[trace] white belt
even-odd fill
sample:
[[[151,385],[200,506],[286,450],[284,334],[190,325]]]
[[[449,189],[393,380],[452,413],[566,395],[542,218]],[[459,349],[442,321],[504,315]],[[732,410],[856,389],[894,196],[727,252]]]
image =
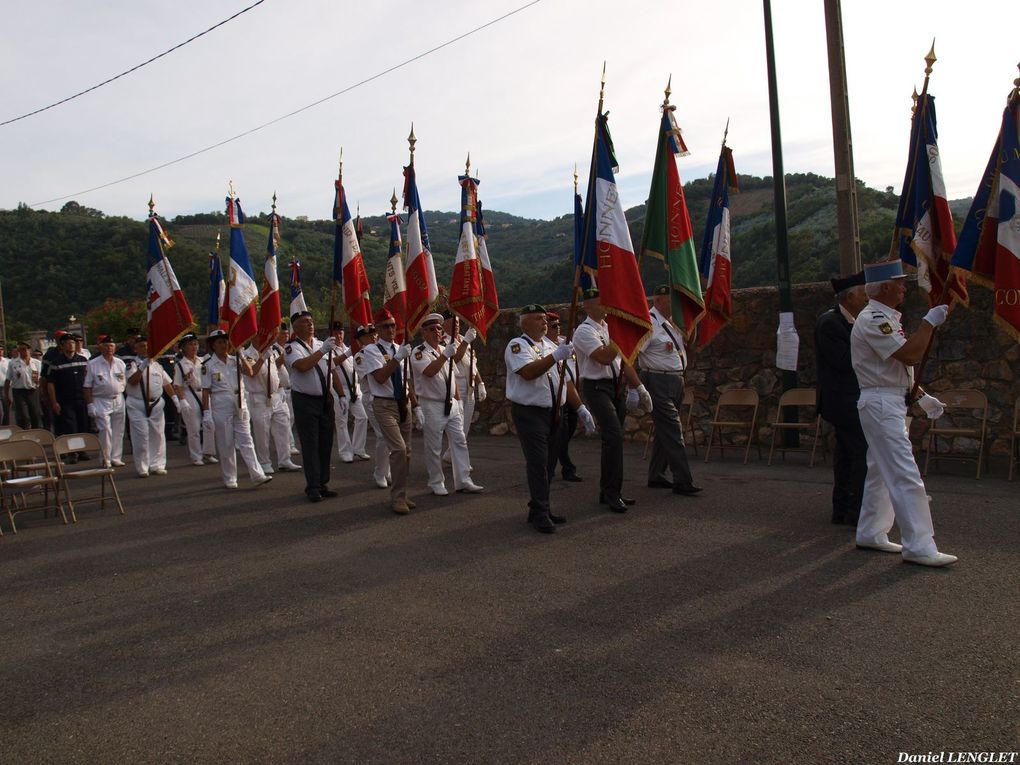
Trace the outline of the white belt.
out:
[[[907,387],[861,387],[861,393],[868,392],[883,395],[881,394],[897,395],[901,396],[907,393]]]

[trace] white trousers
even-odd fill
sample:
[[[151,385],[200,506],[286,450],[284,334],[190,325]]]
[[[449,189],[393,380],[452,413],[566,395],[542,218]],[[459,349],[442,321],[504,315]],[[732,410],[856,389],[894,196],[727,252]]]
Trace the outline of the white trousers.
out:
[[[902,394],[865,389],[861,393],[858,405],[861,424],[868,444],[867,475],[857,531],[857,542],[868,543],[888,541],[888,534],[895,520],[899,527],[904,553],[919,556],[933,555],[937,552],[931,515],[925,487],[913,455],[906,425],[906,407]]]
[[[158,399],[152,408],[150,414],[146,417],[144,401],[140,398],[126,397],[126,405],[129,422],[133,458],[136,472],[141,476],[157,469],[166,469],[166,452],[164,408],[165,404],[162,398]]]
[[[368,425],[368,416],[365,410],[363,396],[359,395],[358,400],[351,404],[348,395],[341,399],[333,390],[336,441],[338,453],[341,459],[348,462],[352,460],[355,454],[364,454],[366,446]],[[348,423],[352,416],[354,421],[353,435],[349,429]]]
[[[377,482],[391,480],[391,473],[389,465],[389,447],[373,410],[371,397],[362,397],[368,421],[375,436],[375,448],[373,477]]]
[[[192,462],[202,461],[203,456],[215,456],[215,440],[214,427],[203,422],[201,409],[199,403],[186,388],[184,400],[189,404],[180,414],[186,428],[189,457]]]
[[[264,471],[273,467],[272,453],[275,453],[277,466],[282,463],[290,461],[290,444],[292,420],[286,403],[280,394],[276,393],[270,402],[264,395],[255,394],[247,397],[251,416],[250,428],[257,457]]]
[[[125,410],[124,397],[119,395],[112,397],[94,397],[93,401],[96,410],[95,421],[104,461],[108,463],[114,460],[119,461],[123,460],[123,446],[125,422]]]
[[[470,393],[467,389],[466,379],[457,378],[458,392],[463,410],[463,432],[466,440],[469,434],[476,402],[475,397],[475,387],[471,388]],[[442,457],[447,460],[451,460],[451,453],[449,443]],[[474,469],[468,464],[468,471],[469,473]]]
[[[214,423],[216,444],[219,457],[222,478],[225,484],[237,483],[237,466],[235,450],[239,452],[248,470],[250,478],[254,481],[266,477],[255,452],[248,419],[248,412],[245,408],[243,415],[238,413],[236,394],[223,393],[211,395],[211,409]]]
[[[290,453],[294,454],[298,452],[298,448],[296,442],[296,429],[293,405],[290,388],[281,388],[280,393],[284,400],[288,410],[290,418],[291,426],[288,436]]]
[[[454,399],[449,416],[444,414],[445,402],[419,399],[419,403],[422,407],[425,419],[425,425],[423,433],[425,460],[428,476],[428,486],[434,490],[445,487],[445,479],[442,460],[442,446],[444,433],[449,439],[455,491],[461,489],[470,479],[470,466],[468,450],[463,427],[463,412],[461,402]]]

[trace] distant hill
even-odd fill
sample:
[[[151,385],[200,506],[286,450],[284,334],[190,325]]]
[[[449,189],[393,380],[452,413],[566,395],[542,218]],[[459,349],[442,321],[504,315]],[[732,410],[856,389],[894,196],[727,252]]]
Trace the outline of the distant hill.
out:
[[[144,297],[146,232],[144,222],[111,216],[71,201],[59,212],[34,211],[24,206],[0,213],[0,275],[8,323],[50,329],[63,326],[72,312],[81,316],[110,297],[136,300]],[[572,214],[549,221],[527,219],[488,209],[484,213],[501,305],[509,307],[532,302],[560,302],[568,296],[572,277],[573,227]],[[787,177],[789,240],[791,273],[794,283],[823,280],[838,271],[834,180],[813,174],[794,174]],[[739,175],[740,193],[731,196],[734,284],[738,287],[770,285],[776,282],[772,179]],[[222,212],[177,217],[166,224],[176,245],[170,252],[171,261],[196,316],[203,325],[207,295],[208,254],[218,232],[224,233],[222,257],[226,260],[226,220]],[[288,261],[296,256],[301,262],[307,300],[322,317],[328,309],[333,229],[332,221],[283,219],[280,263],[281,285],[289,283]],[[860,227],[865,260],[887,253],[898,197],[858,184]],[[425,212],[440,283],[449,280],[459,235],[458,212]],[[381,275],[388,248],[389,224],[383,216],[364,218],[363,250],[376,304],[381,302]],[[700,245],[713,179],[708,177],[685,185],[696,241]],[[249,216],[244,235],[257,272],[264,256],[268,232],[266,214]],[[644,215],[644,204],[626,211],[635,247],[640,241]],[[647,289],[663,280],[659,261],[644,261],[641,270]],[[951,202],[958,225],[968,209],[969,199]]]

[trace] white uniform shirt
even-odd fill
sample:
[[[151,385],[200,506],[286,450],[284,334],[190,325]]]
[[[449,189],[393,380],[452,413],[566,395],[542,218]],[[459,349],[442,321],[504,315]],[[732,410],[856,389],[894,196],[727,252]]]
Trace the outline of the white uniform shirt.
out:
[[[469,345],[461,359],[454,364],[457,368],[457,382],[462,390],[475,385],[474,380],[479,374],[478,369],[478,361],[473,348]]]
[[[10,382],[12,389],[31,390],[39,388],[42,366],[41,360],[30,357],[26,362],[19,357],[11,359],[7,371],[7,378]],[[35,376],[33,380],[33,371]]]
[[[93,398],[114,398],[124,394],[126,387],[126,365],[122,358],[114,356],[109,362],[101,355],[89,360],[84,384],[84,388],[91,388]]]
[[[851,331],[851,351],[852,363],[861,389],[875,387],[902,388],[905,394],[911,383],[907,366],[891,356],[906,343],[906,335],[900,323],[901,313],[877,301],[872,298],[858,316]]]
[[[339,355],[345,353],[350,354],[350,348],[345,345],[340,345],[334,355],[333,362],[334,374],[339,381],[346,396],[349,402],[355,393],[360,398],[362,392],[358,377],[355,371],[355,361],[349,354],[342,362],[338,361]]]
[[[89,360],[92,358],[92,354],[90,350],[84,347],[75,351],[75,352]]]
[[[645,371],[660,372],[682,372],[686,366],[686,356],[682,331],[669,319],[664,316],[653,307],[649,311],[653,327],[652,336],[641,351],[639,357],[641,366]]]
[[[289,391],[291,387],[290,376],[287,366],[285,364],[278,368],[280,384],[281,388]],[[274,342],[273,347],[279,357],[284,357],[285,353],[284,346]]]
[[[232,355],[228,355],[222,362],[219,357],[214,354],[202,365],[202,388],[210,391],[210,396],[225,395],[236,397],[238,393],[238,383],[243,394],[245,387],[243,372],[239,377],[237,366],[237,359]]]
[[[4,357],[0,359],[0,388],[2,388],[7,382],[9,374],[9,367],[11,359]]]
[[[572,338],[578,361],[580,374],[583,379],[618,379],[620,372],[620,357],[615,358],[610,365],[602,364],[590,359],[590,355],[601,347],[609,345],[609,336],[608,327],[605,322],[595,322],[589,317],[576,328]]]
[[[200,403],[202,387],[201,367],[203,362],[200,356],[193,362],[183,355],[177,362],[174,373],[173,384],[185,390],[185,396],[193,403]],[[194,392],[195,396],[189,394],[188,389]]]
[[[438,373],[431,377],[425,376],[424,371],[435,359],[442,357],[442,346],[438,350],[424,343],[415,348],[411,355],[411,366],[414,377],[415,392],[418,398],[435,401],[445,401],[457,398],[457,366],[454,362],[451,378],[450,360],[443,357],[444,362]],[[446,388],[450,380],[449,394]]]
[[[285,347],[284,359],[289,373],[291,387],[292,391],[311,396],[321,396],[330,394],[328,363],[327,356],[323,355],[316,365],[306,371],[298,371],[293,365],[295,361],[312,356],[323,344],[313,336],[308,345],[295,336]]]
[[[559,364],[554,364],[548,371],[532,380],[527,380],[517,372],[528,364],[552,353],[556,347],[553,342],[544,337],[536,341],[525,334],[511,340],[504,353],[504,360],[507,371],[506,394],[510,401],[521,405],[551,408],[556,392],[560,390]],[[566,402],[566,387],[564,384],[560,396],[560,405]]]
[[[368,388],[373,398],[385,398],[394,399],[393,378],[392,374],[384,383],[379,383],[371,373],[383,367],[390,359],[398,346],[381,340],[377,343],[365,346],[359,355],[361,360],[355,365],[364,370],[364,378],[368,384]],[[401,381],[405,389],[405,396],[408,385],[407,377],[410,370],[405,368],[402,361],[400,365]]]
[[[276,364],[278,357],[275,347],[271,347],[259,371],[254,375],[246,379],[246,386],[250,395],[266,399],[280,390],[281,384],[280,368]],[[253,368],[257,362],[259,355],[259,351],[250,346],[242,353],[250,360]]]
[[[172,382],[170,377],[164,370],[157,360],[151,360],[142,374],[137,384],[127,384],[126,391],[128,398],[143,400],[143,384],[150,403],[154,404],[163,395],[163,386]],[[126,365],[126,376],[129,378],[137,372],[141,361],[136,357],[128,361]]]

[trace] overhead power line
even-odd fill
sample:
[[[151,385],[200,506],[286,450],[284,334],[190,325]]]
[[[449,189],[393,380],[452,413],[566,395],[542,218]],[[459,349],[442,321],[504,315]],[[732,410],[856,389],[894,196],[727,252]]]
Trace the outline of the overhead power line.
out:
[[[167,162],[97,186],[31,204],[34,207],[81,196],[125,182],[185,161],[245,137],[308,110],[378,79],[509,18],[541,2],[541,0],[533,0],[509,12],[403,61],[332,94],[245,131]]]
[[[72,95],[50,104],[13,118],[0,122],[0,127],[16,122],[43,112],[68,102],[124,77],[192,42],[233,20],[266,1],[258,0],[256,2],[202,32],[197,34],[161,53],[125,71]]]

